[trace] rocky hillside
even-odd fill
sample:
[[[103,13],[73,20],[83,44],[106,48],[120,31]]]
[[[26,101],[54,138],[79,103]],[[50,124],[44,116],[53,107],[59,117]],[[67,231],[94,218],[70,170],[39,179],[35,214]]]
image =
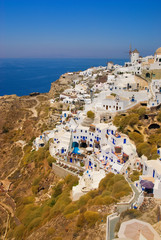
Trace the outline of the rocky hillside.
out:
[[[38,151],[32,151],[32,142],[34,138],[40,135],[43,130],[53,128],[60,115],[61,110],[69,107],[65,105],[61,106],[57,103],[50,105],[48,94],[42,94],[34,97],[26,96],[22,97],[12,96],[5,96],[0,98],[0,113],[1,117],[0,122],[0,154],[2,157],[0,163],[0,180],[1,184],[0,193],[0,232],[1,238],[12,239],[76,239],[89,239],[92,235],[94,239],[104,239],[106,227],[106,216],[113,210],[115,203],[119,201],[123,196],[129,195],[131,189],[122,176],[109,175],[102,183],[97,191],[93,191],[86,195],[76,202],[72,202],[70,195],[73,184],[74,186],[78,181],[77,177],[68,176],[64,179],[58,178],[53,172],[51,168],[51,162],[56,160],[49,155],[48,145]],[[52,85],[49,96],[53,90],[54,86],[58,86],[59,81]],[[68,87],[64,84],[64,88]]]

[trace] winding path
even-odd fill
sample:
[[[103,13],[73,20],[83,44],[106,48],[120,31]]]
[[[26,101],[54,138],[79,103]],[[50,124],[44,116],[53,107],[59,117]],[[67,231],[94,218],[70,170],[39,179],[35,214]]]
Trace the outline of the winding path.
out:
[[[3,238],[2,236],[3,240],[5,240],[10,227],[10,218],[13,217],[14,217],[16,222],[19,224],[20,224],[20,222],[18,218],[16,217],[14,213],[16,208],[16,204],[13,198],[6,192],[5,194],[7,199],[8,198],[9,198],[12,204],[12,207],[9,205],[1,201],[0,200],[0,205],[7,214],[7,219],[5,232]],[[26,144],[26,142],[20,140],[15,143],[16,144],[20,146],[21,146],[23,155],[22,156],[16,168],[8,175],[4,181],[8,181],[8,178],[12,176],[19,168],[22,160],[24,156],[24,151],[23,149]],[[10,182],[8,188],[8,190],[11,184]]]

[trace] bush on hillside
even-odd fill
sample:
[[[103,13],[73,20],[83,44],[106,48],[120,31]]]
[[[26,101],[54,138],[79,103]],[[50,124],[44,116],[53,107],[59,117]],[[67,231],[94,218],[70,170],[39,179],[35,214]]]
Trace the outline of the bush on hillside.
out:
[[[116,176],[112,173],[110,173],[106,175],[105,178],[102,179],[99,184],[99,190],[101,191],[105,190],[109,183],[112,184],[113,181],[114,183],[114,176]]]
[[[146,113],[146,108],[144,107],[140,107],[140,108],[136,110],[136,112],[139,116],[141,119]]]
[[[55,164],[56,160],[54,157],[50,156],[48,156],[47,159],[49,166],[52,167],[52,163],[54,162]]]
[[[142,173],[136,170],[134,170],[132,174],[130,176],[131,181],[134,181],[132,182],[139,180],[139,178],[140,174]]]
[[[78,185],[78,182],[79,180],[77,176],[69,175],[67,175],[64,180],[66,184],[67,184],[70,189],[72,189],[72,187]]]
[[[160,122],[161,122],[161,112],[159,112],[157,117],[157,121]]]
[[[72,213],[78,209],[78,206],[74,203],[70,203],[69,205],[65,207],[64,212],[65,215]]]
[[[127,180],[120,180],[122,181],[115,182],[113,186],[112,195],[113,196],[115,196],[115,194],[119,193],[124,191],[125,195],[128,195],[131,191],[131,189],[129,185],[126,181]]]
[[[63,182],[59,182],[54,188],[54,191],[52,196],[55,198],[59,196],[62,192],[63,184]]]
[[[129,135],[130,139],[134,141],[136,145],[140,143],[143,143],[144,141],[143,135],[136,132],[130,132]]]
[[[88,226],[91,227],[95,225],[95,224],[99,219],[99,214],[96,212],[91,211],[87,211],[84,213],[84,217],[87,222]]]
[[[42,223],[43,219],[40,217],[33,219],[29,224],[27,227],[27,230],[30,231],[37,227]]]
[[[148,145],[150,144],[143,142],[145,143],[141,143],[137,145],[137,152],[140,158],[143,154],[144,155],[147,156],[149,159],[151,150],[151,145]]]
[[[82,196],[81,196],[79,200],[78,199],[77,204],[78,208],[82,207],[82,206],[86,205],[89,200],[90,199],[91,199],[90,195],[86,194]]]
[[[23,239],[23,235],[25,230],[25,228],[23,224],[21,224],[17,226],[16,227],[14,230],[14,235],[15,239],[19,240]]]
[[[87,117],[93,119],[94,119],[95,115],[95,113],[91,111],[88,111],[87,113]]]
[[[120,218],[123,219],[126,217],[129,217],[127,218],[132,219],[137,218],[141,216],[141,212],[139,210],[133,209],[129,209],[125,211],[121,213],[121,214]]]
[[[77,220],[76,226],[79,228],[81,228],[85,225],[86,221],[84,215],[84,213],[80,214]]]
[[[139,120],[139,115],[134,113],[133,114],[129,114],[129,117],[128,115],[129,120],[128,124],[132,127],[137,124],[138,124]]]

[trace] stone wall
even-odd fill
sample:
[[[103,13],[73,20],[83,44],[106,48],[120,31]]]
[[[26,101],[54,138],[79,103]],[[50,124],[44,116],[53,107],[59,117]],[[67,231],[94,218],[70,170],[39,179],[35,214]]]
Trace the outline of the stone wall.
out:
[[[76,176],[78,175],[70,171],[59,166],[54,163],[52,163],[52,168],[55,174],[58,175],[58,176],[63,178],[70,174],[71,175]]]

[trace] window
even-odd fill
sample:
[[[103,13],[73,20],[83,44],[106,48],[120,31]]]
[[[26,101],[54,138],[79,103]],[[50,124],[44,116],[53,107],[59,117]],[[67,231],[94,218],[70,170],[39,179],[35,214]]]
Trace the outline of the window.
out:
[[[111,106],[108,107],[111,108]]]
[[[82,130],[81,131],[82,133]]]
[[[147,171],[147,166],[145,166],[145,171]]]
[[[93,141],[91,138],[90,141]]]
[[[73,137],[76,138],[76,136]]]
[[[118,108],[121,109],[121,107]]]
[[[84,132],[87,133],[87,130]]]

